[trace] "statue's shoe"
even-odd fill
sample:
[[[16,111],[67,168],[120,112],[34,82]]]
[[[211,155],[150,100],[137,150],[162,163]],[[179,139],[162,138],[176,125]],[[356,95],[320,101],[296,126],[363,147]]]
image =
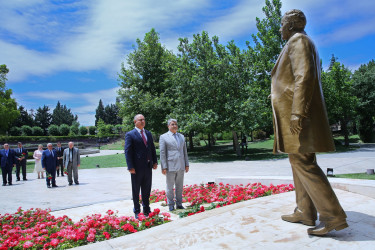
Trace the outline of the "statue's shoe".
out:
[[[345,219],[340,219],[342,220],[337,220],[329,222],[319,222],[321,223],[317,226],[313,228],[309,228],[307,231],[308,234],[311,235],[321,236],[325,235],[329,232],[333,230],[339,231],[348,227],[348,225]]]
[[[283,215],[281,216],[282,220],[293,223],[301,223],[305,225],[311,226],[315,226],[315,219],[309,218],[305,218],[302,213],[297,208],[294,213],[289,215]]]

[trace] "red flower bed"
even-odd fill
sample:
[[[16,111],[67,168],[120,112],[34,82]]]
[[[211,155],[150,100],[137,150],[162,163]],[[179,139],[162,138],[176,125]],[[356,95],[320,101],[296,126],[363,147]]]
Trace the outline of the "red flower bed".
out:
[[[123,216],[119,216],[109,209],[106,215],[96,214],[88,216],[76,223],[72,222],[70,218],[65,215],[57,218],[50,214],[50,210],[36,209],[32,209],[23,211],[20,207],[16,213],[0,215],[0,250],[7,249],[50,249],[54,248],[65,249],[71,248],[121,236],[139,231],[171,221],[169,213],[160,213],[160,209],[156,209],[146,218],[143,214],[139,214],[139,219],[137,220],[133,217]],[[192,185],[183,187],[183,202],[190,202],[189,208],[180,213],[180,217],[188,216],[218,207],[227,205],[263,196],[291,191],[294,189],[293,185],[288,185],[266,186],[259,183],[249,184],[245,186],[241,185],[225,185],[221,183],[220,184]],[[150,198],[150,202],[166,201],[166,196],[165,191],[153,190]],[[201,204],[212,204],[206,207]]]
[[[170,215],[167,213],[160,213],[160,209],[155,209],[147,218],[142,214],[139,215],[139,220],[134,219],[134,217],[123,216],[119,217],[113,211],[108,210],[106,215],[95,214],[88,216],[74,224],[71,219],[66,216],[56,218],[50,214],[50,210],[34,209],[23,211],[20,207],[17,212],[13,214],[0,215],[0,249],[26,249],[30,248],[35,249],[49,249],[59,247],[59,249],[66,249],[88,244],[89,243],[117,237],[143,230],[170,221]]]
[[[190,202],[190,208],[179,214],[182,217],[188,216],[205,211],[204,207],[200,206],[201,204],[210,203],[212,204],[207,210],[217,207],[224,206],[243,201],[269,195],[293,191],[295,187],[291,184],[285,184],[274,186],[275,185],[266,186],[259,183],[247,184],[246,186],[240,185],[232,185],[220,183],[218,184],[185,185],[183,189],[183,202]],[[157,201],[167,201],[165,191],[154,190],[151,194],[150,200]]]

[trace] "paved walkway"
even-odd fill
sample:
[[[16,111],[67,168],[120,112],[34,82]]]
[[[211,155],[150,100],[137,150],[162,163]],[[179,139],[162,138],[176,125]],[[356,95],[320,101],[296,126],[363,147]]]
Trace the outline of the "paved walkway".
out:
[[[303,247],[307,248],[342,249],[351,247],[369,249],[374,249],[375,221],[375,197],[369,197],[368,193],[375,194],[375,181],[364,181],[341,179],[331,179],[341,203],[348,213],[349,229],[332,233],[332,237],[307,237],[305,226],[287,223],[280,220],[280,215],[292,211],[295,204],[294,192],[285,194],[261,198],[210,211],[179,220],[141,232],[86,247],[104,249],[116,248],[120,249],[127,248],[165,249],[178,248],[196,249],[207,248],[212,249],[264,248],[287,247],[293,249]],[[29,181],[15,182],[13,186],[1,187],[0,198],[1,202],[0,213],[14,213],[19,206],[25,209],[38,207],[51,209],[55,215],[68,215],[74,220],[78,220],[87,215],[95,213],[103,213],[109,209],[118,210],[120,215],[132,215],[132,209],[130,175],[125,168],[101,168],[79,170],[80,185],[69,186],[66,177],[57,177],[58,188],[46,189],[45,180],[35,178],[37,174],[28,174]],[[190,172],[185,175],[185,184],[197,184],[226,179],[233,182],[241,178],[248,180],[257,180],[262,183],[280,181],[285,183],[293,179],[288,159],[263,161],[241,161],[214,163],[192,163]],[[353,152],[318,155],[318,162],[324,171],[328,167],[334,168],[334,174],[366,172],[366,169],[375,168],[375,148],[363,148]],[[161,174],[160,167],[153,174],[153,189],[165,189],[165,176]],[[165,211],[161,204],[153,204],[152,208],[158,207]],[[103,150],[100,154],[111,153]]]

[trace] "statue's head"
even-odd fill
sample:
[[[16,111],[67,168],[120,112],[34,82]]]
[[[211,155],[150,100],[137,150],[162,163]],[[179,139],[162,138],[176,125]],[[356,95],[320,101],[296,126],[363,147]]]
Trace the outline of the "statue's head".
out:
[[[306,17],[302,11],[297,9],[294,9],[287,11],[282,18],[281,22],[282,26],[281,25],[280,31],[284,40],[288,40],[294,33],[304,31],[304,29],[306,25]]]

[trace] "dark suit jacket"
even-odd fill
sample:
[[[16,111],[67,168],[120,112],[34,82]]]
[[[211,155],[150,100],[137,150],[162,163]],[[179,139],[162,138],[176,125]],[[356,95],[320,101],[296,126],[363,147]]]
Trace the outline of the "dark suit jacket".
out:
[[[28,157],[28,153],[27,148],[26,150],[23,146],[19,152],[19,148],[17,148],[14,150],[17,158],[20,158],[24,156],[26,157],[22,160],[20,161],[17,160],[16,162],[22,163],[26,163],[26,161]]]
[[[13,166],[16,162],[16,158],[15,153],[13,149],[9,149],[8,157],[7,155],[6,157],[6,153],[5,149],[2,149],[1,151],[0,149],[1,166],[1,168],[5,168],[8,162],[8,167],[13,167]]]
[[[59,157],[63,157],[64,149],[66,148],[61,147],[61,151],[58,151],[58,150],[57,146],[55,149],[57,153],[58,158]]]
[[[152,167],[153,164],[157,163],[156,151],[151,132],[144,130],[147,137],[147,148],[139,132],[135,129],[134,129],[125,134],[125,156],[127,164],[129,170],[134,168],[136,171],[149,166]],[[149,158],[151,162],[151,166],[148,162]]]
[[[42,160],[41,158],[42,163],[42,167],[46,169],[46,171],[50,173],[55,170],[58,163],[57,157],[57,153],[56,150],[52,149],[53,153],[53,156],[48,149],[46,150],[44,150],[42,154]]]

